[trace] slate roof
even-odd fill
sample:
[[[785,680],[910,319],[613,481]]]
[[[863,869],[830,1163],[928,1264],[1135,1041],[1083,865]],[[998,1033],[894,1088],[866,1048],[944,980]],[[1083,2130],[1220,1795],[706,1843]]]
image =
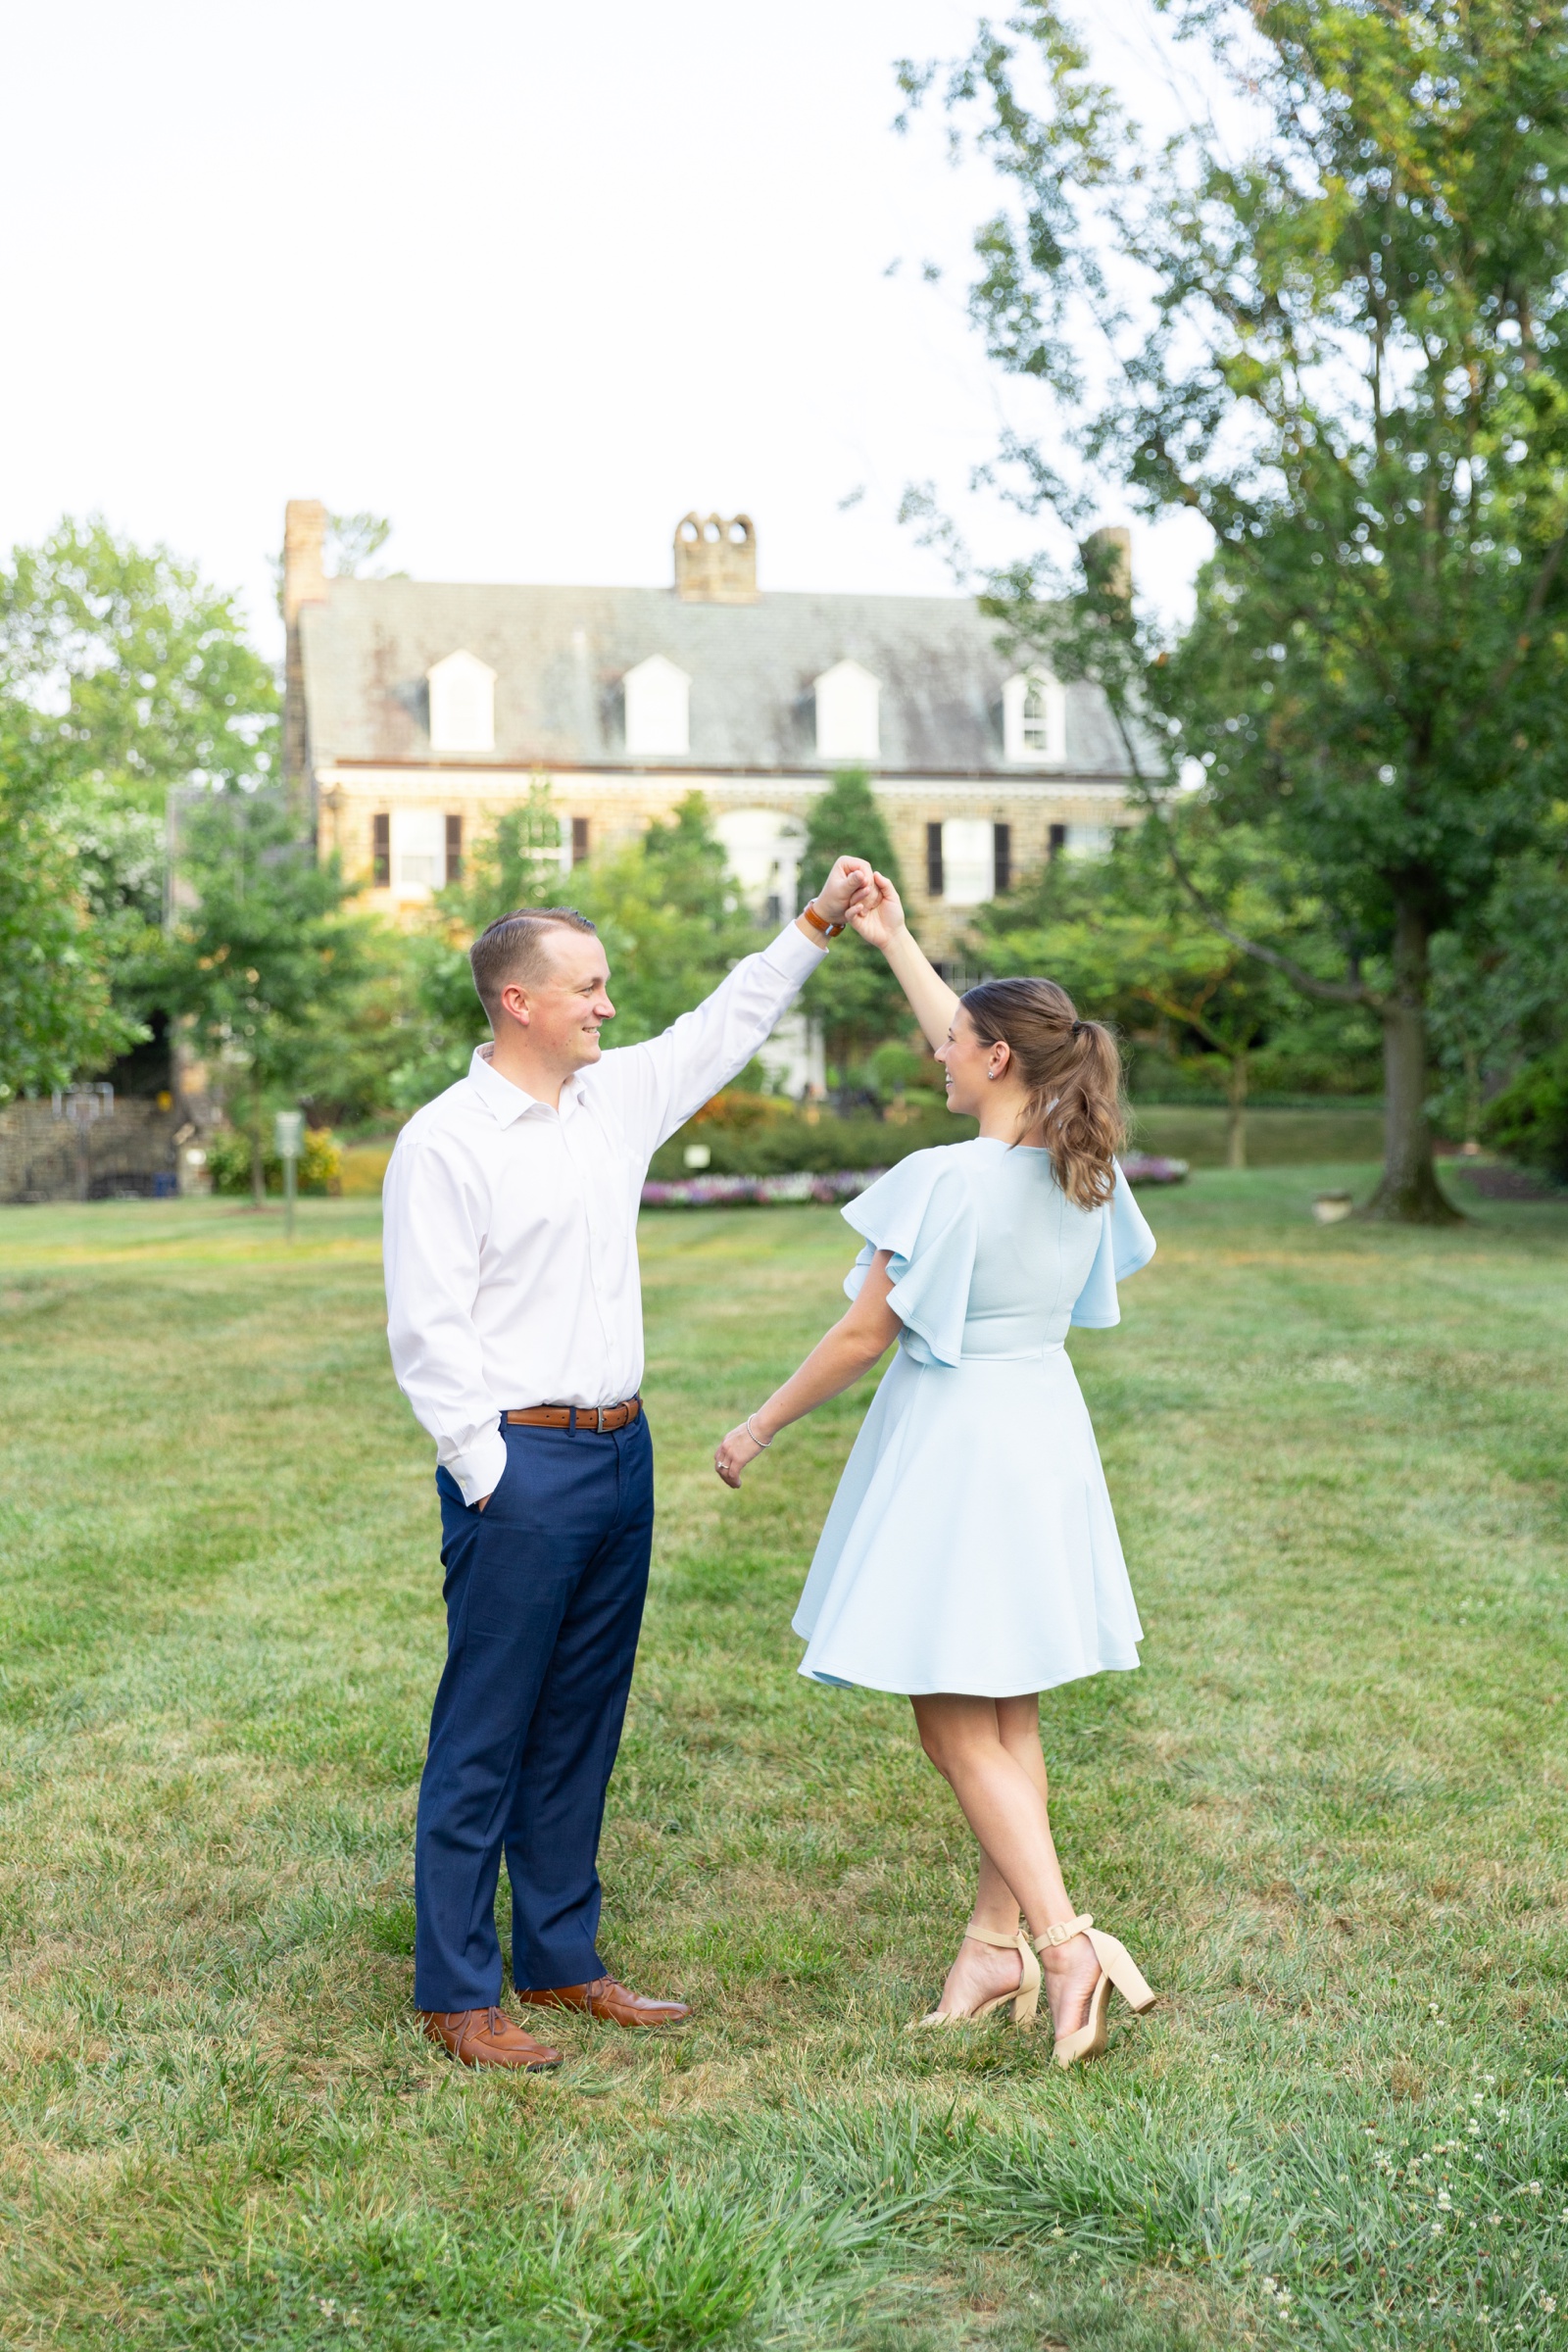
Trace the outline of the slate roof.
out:
[[[1017,665],[997,653],[997,629],[969,599],[773,593],[749,606],[679,602],[671,589],[486,585],[334,579],[324,604],[305,605],[300,615],[312,765],[340,761],[429,761],[426,675],[433,662],[466,648],[496,671],[496,751],[463,756],[463,765],[822,772],[814,748],[814,678],[848,657],[880,681],[881,774],[1020,776],[1038,772],[1004,760],[1001,688]],[[690,754],[683,758],[627,758],[620,682],[627,670],[657,653],[690,673]],[[1096,688],[1075,685],[1067,690],[1066,760],[1045,774],[1117,778],[1127,769],[1109,713]]]

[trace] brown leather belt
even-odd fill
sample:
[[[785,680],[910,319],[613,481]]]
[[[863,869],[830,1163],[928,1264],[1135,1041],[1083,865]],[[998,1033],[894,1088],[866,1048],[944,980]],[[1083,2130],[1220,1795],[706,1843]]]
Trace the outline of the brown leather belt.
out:
[[[550,1404],[506,1411],[503,1417],[510,1424],[570,1430],[574,1429],[609,1434],[619,1430],[638,1418],[642,1410],[640,1396],[602,1409]]]

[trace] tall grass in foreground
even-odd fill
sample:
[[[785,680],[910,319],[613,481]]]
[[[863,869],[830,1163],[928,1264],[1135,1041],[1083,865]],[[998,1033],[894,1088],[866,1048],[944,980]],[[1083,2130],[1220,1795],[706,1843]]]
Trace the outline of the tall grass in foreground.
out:
[[[563,2074],[522,2083],[462,2075],[409,2026],[412,1807],[440,1636],[428,1456],[385,1372],[371,1206],[308,1202],[292,1257],[271,1220],[210,1204],[0,1214],[0,1408],[4,1414],[0,1682],[0,2342],[22,2346],[525,2348],[865,2347],[1160,2352],[1273,2343],[1438,2348],[1568,2343],[1568,2113],[1563,2077],[1565,1211],[1493,1207],[1452,1237],[1311,1226],[1309,1199],[1345,1169],[1205,1177],[1151,1200],[1161,1255],[1123,1295],[1123,1330],[1074,1338],[1150,1634],[1144,1671],[1053,1693],[1045,1715],[1056,1813],[1079,1899],[1131,1941],[1165,1999],[1094,2069],[1058,2077],[1046,2044],[1005,2031],[910,2038],[964,1918],[969,1856],[950,1801],[916,1753],[902,1701],[802,1686],[787,1616],[862,1396],[788,1435],[738,1498],[717,1488],[710,1448],[831,1315],[852,1240],[832,1212],[803,1209],[644,1219],[662,1525],[653,1605],[607,1840],[607,1947],[632,1980],[697,1999],[694,2027],[658,2044],[570,2021]]]

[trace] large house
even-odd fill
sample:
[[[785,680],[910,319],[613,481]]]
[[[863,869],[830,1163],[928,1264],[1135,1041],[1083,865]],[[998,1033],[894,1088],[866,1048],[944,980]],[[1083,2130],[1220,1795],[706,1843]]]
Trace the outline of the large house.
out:
[[[760,592],[751,518],[687,515],[677,527],[670,588],[474,585],[324,576],[325,509],[312,500],[287,506],[284,585],[287,637],[286,760],[291,782],[312,801],[322,852],[336,850],[368,905],[400,915],[458,875],[466,844],[543,780],[561,820],[563,868],[638,832],[694,788],[706,797],[740,889],[759,914],[782,920],[817,880],[799,871],[808,810],[837,769],[868,769],[902,863],[913,921],[934,956],[956,954],[968,911],[1054,854],[1094,853],[1130,814],[1126,756],[1100,691],[1007,661],[993,624],[965,598]]]

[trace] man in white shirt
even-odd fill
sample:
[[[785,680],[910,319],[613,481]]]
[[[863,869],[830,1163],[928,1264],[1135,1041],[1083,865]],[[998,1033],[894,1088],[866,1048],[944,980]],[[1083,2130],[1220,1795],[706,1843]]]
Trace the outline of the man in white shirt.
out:
[[[808,911],[659,1038],[604,1055],[599,1031],[613,1016],[605,953],[590,922],[569,909],[524,910],[489,927],[470,951],[476,988],[495,1032],[464,1077],[403,1129],[386,1175],[384,1239],[390,1344],[397,1381],[437,1448],[449,1650],[433,1712],[416,1827],[415,1996],[428,2034],[467,2064],[545,2068],[561,2059],[501,2013],[502,1964],[493,1907],[503,1850],[513,1890],[514,1986],[524,2003],[585,2011],[632,2028],[678,2022],[686,2006],[632,1994],[607,1972],[595,1946],[601,1900],[596,1861],[605,1798],[620,1734],[643,1609],[653,1524],[652,1446],[639,1394],[644,1346],[635,1229],[646,1167],[655,1150],[750,1060],[789,1006],[871,878],[864,861],[842,858]]]

